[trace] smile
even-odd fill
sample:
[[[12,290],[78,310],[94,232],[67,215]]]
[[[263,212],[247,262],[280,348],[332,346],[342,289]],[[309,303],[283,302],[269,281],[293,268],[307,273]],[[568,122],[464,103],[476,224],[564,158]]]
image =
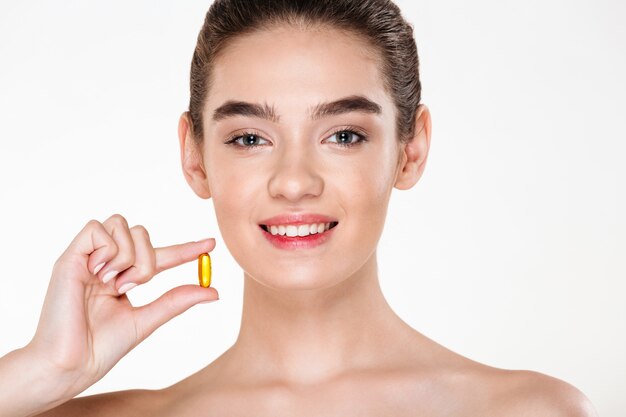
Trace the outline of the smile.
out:
[[[277,235],[291,237],[302,237],[310,235],[323,233],[336,226],[339,222],[328,222],[326,223],[318,223],[295,225],[260,225],[261,228],[272,235]]]
[[[260,224],[259,229],[263,235],[272,246],[278,249],[287,250],[291,251],[296,250],[312,249],[316,247],[320,247],[331,240],[331,239],[339,222],[329,222],[325,223],[300,224],[298,225],[291,224],[285,225],[266,225]]]

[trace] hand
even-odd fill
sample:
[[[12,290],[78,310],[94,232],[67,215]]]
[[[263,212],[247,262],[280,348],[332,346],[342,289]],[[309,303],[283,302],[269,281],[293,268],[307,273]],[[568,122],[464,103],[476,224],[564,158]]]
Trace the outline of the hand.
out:
[[[149,304],[134,308],[124,293],[130,283],[138,285],[148,282],[153,276],[165,270],[196,259],[202,253],[212,251],[216,240],[210,239],[153,249],[147,230],[139,225],[129,228],[125,218],[116,213],[102,223],[95,220],[89,221],[55,263],[36,332],[31,342],[26,347],[60,382],[69,400],[103,377],[119,360],[160,326],[196,304],[218,299],[219,295],[214,288],[204,288],[198,285],[181,285],[170,290]],[[120,272],[106,283],[101,280],[112,272]]]

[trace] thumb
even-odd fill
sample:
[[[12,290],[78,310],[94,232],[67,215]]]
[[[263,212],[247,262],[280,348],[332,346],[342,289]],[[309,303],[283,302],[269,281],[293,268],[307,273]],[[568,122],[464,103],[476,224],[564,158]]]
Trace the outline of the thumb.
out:
[[[137,343],[143,340],[161,326],[176,316],[180,315],[191,307],[199,303],[207,301],[214,301],[219,299],[219,293],[213,288],[204,288],[197,285],[183,285],[174,288],[168,291],[152,302],[143,306],[135,308],[134,314],[138,337]]]

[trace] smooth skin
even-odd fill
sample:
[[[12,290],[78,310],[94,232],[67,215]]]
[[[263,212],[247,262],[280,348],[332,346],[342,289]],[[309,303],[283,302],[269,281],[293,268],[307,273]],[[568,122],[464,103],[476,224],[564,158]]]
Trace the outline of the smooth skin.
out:
[[[141,224],[130,228],[122,215],[114,214],[102,223],[96,220],[89,221],[55,263],[35,335],[27,346],[11,352],[0,359],[0,415],[5,417],[34,415],[68,401],[102,378],[120,359],[163,324],[199,302],[218,300],[218,292],[212,288],[203,288],[197,285],[183,285],[170,290],[149,304],[139,307],[133,307],[124,292],[125,283],[143,284],[162,271],[196,259],[200,253],[212,251],[215,246],[215,239],[184,243],[156,249],[151,245],[147,230]],[[105,284],[102,279],[111,271],[122,271]],[[93,272],[103,263],[97,274]],[[73,412],[64,415],[79,415]]]
[[[384,91],[378,60],[361,38],[327,28],[305,30],[281,26],[236,38],[218,58],[211,91],[204,110],[204,145],[198,149],[191,137],[187,113],[181,116],[178,129],[184,177],[199,197],[213,200],[220,231],[227,247],[244,271],[244,306],[239,336],[231,348],[200,371],[165,389],[121,391],[73,399],[41,416],[321,416],[596,416],[587,398],[577,389],[563,381],[536,372],[496,369],[456,354],[413,329],[394,312],[382,294],[377,274],[376,247],[381,234],[392,189],[407,190],[416,184],[424,171],[431,139],[432,121],[426,105],[417,108],[414,138],[403,146],[395,138],[395,109],[389,95]],[[296,251],[277,250],[262,236],[258,224],[264,218],[287,212],[312,212],[334,216],[340,221],[331,240],[318,248]],[[382,115],[353,112],[312,121],[307,114],[309,107],[355,94],[364,95],[382,106]],[[211,113],[225,101],[233,99],[274,106],[279,122],[240,116],[212,122]],[[334,130],[352,125],[367,133],[367,140],[347,149],[338,144]],[[115,345],[117,336],[125,331],[112,328],[99,339],[116,353],[106,364],[111,366],[132,344]],[[259,146],[248,150],[241,139],[238,146],[224,144],[228,139],[251,128],[259,136]],[[213,247],[190,247],[189,258]],[[197,293],[199,299],[210,295]],[[109,369],[101,367],[98,375]]]

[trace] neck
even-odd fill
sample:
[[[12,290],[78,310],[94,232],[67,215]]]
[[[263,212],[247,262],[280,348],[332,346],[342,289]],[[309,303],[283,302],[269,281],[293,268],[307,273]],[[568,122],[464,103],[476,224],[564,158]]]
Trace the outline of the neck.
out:
[[[360,270],[342,282],[330,288],[311,290],[278,290],[262,285],[244,273],[244,295],[242,321],[238,339],[230,350],[231,359],[242,369],[253,372],[261,379],[277,379],[304,383],[332,378],[349,370],[369,368],[381,363],[381,358],[389,358],[390,349],[398,345],[398,336],[408,336],[410,327],[394,313],[384,298],[378,280],[376,256],[376,251]]]

